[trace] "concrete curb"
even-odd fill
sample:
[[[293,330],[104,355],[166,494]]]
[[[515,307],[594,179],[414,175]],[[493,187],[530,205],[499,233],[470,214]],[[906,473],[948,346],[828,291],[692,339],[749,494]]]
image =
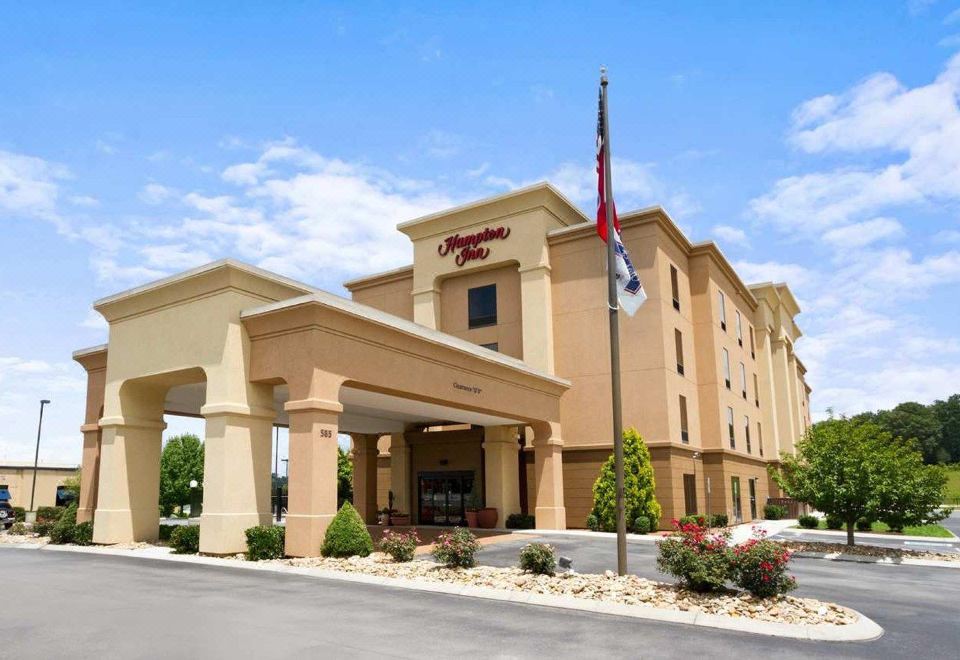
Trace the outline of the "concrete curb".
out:
[[[598,532],[586,530],[557,530],[516,529],[512,530],[505,530],[516,535],[545,536],[565,536],[586,538],[611,539],[616,539],[616,533]],[[628,542],[639,542],[654,543],[667,537],[655,534],[644,535],[627,533],[626,536]]]
[[[863,532],[856,532],[856,539],[870,539],[904,541],[913,541],[933,544],[954,545],[960,542],[960,538],[955,535],[951,537],[934,537],[905,535],[883,534]],[[810,530],[802,528],[791,527],[783,529],[781,533],[787,533],[800,535],[807,534],[846,538],[846,532],[834,530]]]
[[[625,617],[722,629],[769,636],[820,641],[869,641],[879,638],[884,632],[880,626],[861,613],[853,610],[860,618],[856,623],[844,626],[779,623],[695,612],[662,609],[653,607],[590,600],[570,597],[438,582],[421,581],[311,568],[287,566],[270,562],[249,562],[223,558],[194,555],[175,555],[167,548],[157,547],[135,550],[129,550],[98,546],[68,546],[25,544],[7,544],[0,547],[127,557],[290,574],[319,579],[327,579],[458,596],[462,596]]]
[[[887,565],[891,566],[904,565],[945,568],[960,569],[960,562],[954,562],[943,560],[936,560],[905,558],[876,557],[838,553],[823,553],[802,551],[792,553],[792,558],[818,559],[832,561],[841,561],[859,563]]]

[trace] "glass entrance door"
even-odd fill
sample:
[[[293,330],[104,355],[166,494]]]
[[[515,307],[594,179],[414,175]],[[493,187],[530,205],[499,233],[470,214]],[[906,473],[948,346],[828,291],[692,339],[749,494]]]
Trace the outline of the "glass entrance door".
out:
[[[742,523],[742,509],[740,485],[740,481],[739,477],[731,477],[731,489],[733,505],[733,515],[735,523],[738,524]]]
[[[757,508],[756,479],[749,479],[749,493],[751,517],[752,521],[757,519]]]
[[[442,525],[456,526],[465,524],[465,508],[467,497],[473,490],[474,474],[471,470],[461,472],[445,472],[419,473],[418,478],[419,524]]]

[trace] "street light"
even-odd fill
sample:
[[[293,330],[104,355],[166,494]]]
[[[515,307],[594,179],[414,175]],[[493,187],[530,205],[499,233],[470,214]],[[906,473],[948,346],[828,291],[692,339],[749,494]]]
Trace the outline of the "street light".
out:
[[[34,500],[37,476],[39,451],[44,406],[51,403],[50,400],[44,399],[40,401],[40,412],[38,424],[37,440],[36,444],[34,468],[33,473],[33,480],[31,490],[30,511],[34,512]]]

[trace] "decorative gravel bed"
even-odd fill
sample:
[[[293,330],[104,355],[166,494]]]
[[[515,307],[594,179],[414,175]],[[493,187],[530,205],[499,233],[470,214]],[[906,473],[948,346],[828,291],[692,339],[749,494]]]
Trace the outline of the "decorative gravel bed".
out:
[[[633,575],[619,577],[608,571],[604,574],[560,574],[554,577],[526,573],[517,568],[504,568],[481,566],[469,569],[450,569],[429,561],[417,560],[405,563],[395,563],[383,553],[375,553],[368,558],[352,557],[347,559],[313,558],[273,560],[274,563],[402,579],[451,583],[505,590],[564,596],[681,611],[689,611],[783,623],[814,625],[850,625],[859,619],[854,612],[835,604],[812,599],[787,596],[764,599],[756,598],[746,593],[734,592],[708,595],[694,593],[673,585],[644,579]]]
[[[20,535],[16,535],[9,532],[4,533],[0,533],[0,544],[45,544],[49,543],[49,537],[40,537],[33,534]]]
[[[792,552],[835,553],[882,558],[897,559],[908,558],[956,562],[960,563],[960,553],[945,553],[926,550],[900,549],[866,545],[859,545],[849,546],[845,544],[824,542],[790,541],[782,541]]]

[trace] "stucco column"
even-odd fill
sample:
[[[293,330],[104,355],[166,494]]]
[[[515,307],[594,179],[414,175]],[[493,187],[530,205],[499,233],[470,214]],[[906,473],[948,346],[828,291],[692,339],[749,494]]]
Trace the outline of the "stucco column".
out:
[[[235,404],[208,404],[200,408],[206,422],[204,454],[203,509],[200,521],[200,552],[212,554],[230,554],[244,551],[246,547],[245,530],[251,527],[272,524],[271,511],[272,423],[276,414],[269,408],[256,408]]]
[[[521,280],[522,328],[523,361],[550,374],[554,374],[554,349],[552,300],[550,267],[544,263],[531,266],[523,266],[519,270]]]
[[[100,422],[102,434],[100,478],[94,522],[93,542],[107,544],[157,540],[159,532],[159,484],[162,432],[166,425],[162,420],[148,420],[125,417],[104,417]]]
[[[793,453],[796,439],[794,435],[796,429],[795,408],[792,404],[791,385],[791,380],[796,381],[795,369],[792,378],[790,373],[789,352],[788,343],[781,338],[771,340],[775,391],[774,411],[777,416],[778,444],[778,455],[783,452]]]
[[[429,287],[412,292],[414,310],[414,321],[429,328],[436,329],[440,327],[439,316],[440,305],[439,301],[440,291],[434,286]]]
[[[368,524],[377,524],[377,464],[378,450],[377,443],[380,436],[369,434],[352,434],[353,448],[352,454],[353,462],[353,505]]]
[[[97,502],[98,484],[102,436],[102,432],[99,424],[84,424],[81,428],[83,439],[83,446],[81,470],[81,484],[77,515],[77,523],[93,520]]]
[[[517,428],[513,426],[486,426],[484,430],[484,440],[483,445],[485,461],[484,470],[486,507],[496,508],[498,512],[498,526],[504,526],[508,515],[520,512],[519,481],[519,462],[518,458],[519,446],[517,439]]]
[[[287,401],[285,408],[289,416],[289,494],[286,524],[286,554],[295,557],[319,556],[326,530],[336,512],[337,500],[337,443],[339,415],[343,409],[339,402],[319,399]]]
[[[399,513],[407,513],[413,516],[410,506],[410,483],[411,449],[403,433],[393,433],[391,437],[390,451],[391,473],[391,491],[394,495],[393,506]]]
[[[536,500],[535,513],[537,529],[566,529],[566,520],[563,487],[562,452],[562,440],[560,434],[560,425],[556,423],[541,423],[533,426],[536,481]]]

